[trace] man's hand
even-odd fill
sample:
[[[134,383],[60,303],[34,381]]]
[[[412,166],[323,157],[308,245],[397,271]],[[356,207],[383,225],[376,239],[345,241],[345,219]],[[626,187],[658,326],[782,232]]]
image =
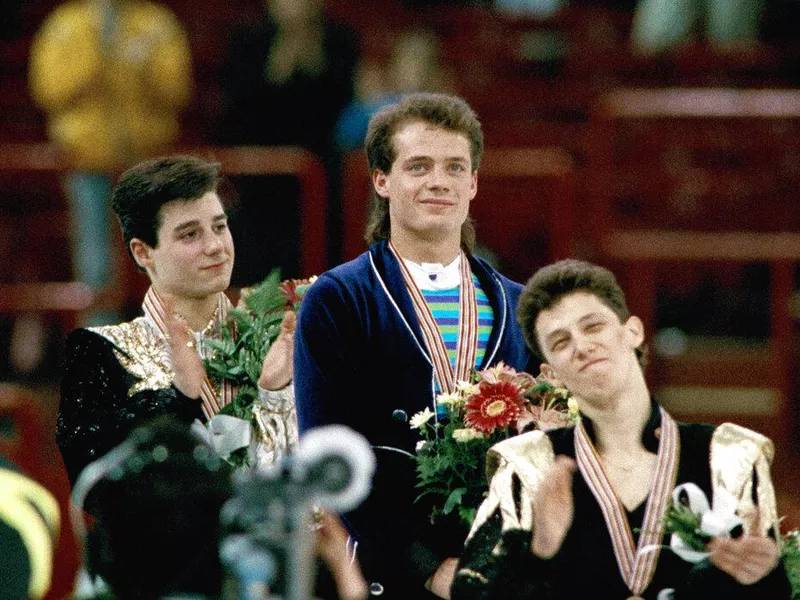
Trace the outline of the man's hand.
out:
[[[533,500],[533,538],[531,542],[531,551],[540,558],[547,559],[552,558],[560,549],[566,535],[572,524],[574,513],[573,490],[573,474],[576,468],[574,460],[565,456],[557,456],[552,467],[546,474]]]
[[[776,541],[771,538],[745,535],[739,538],[715,538],[707,545],[710,552],[709,561],[718,568],[732,576],[736,581],[744,585],[751,585],[758,582],[774,569],[778,562],[780,554]]]
[[[438,597],[448,599],[450,598],[450,591],[457,567],[458,559],[451,557],[444,560],[439,566],[434,574],[427,581],[425,587]]]
[[[367,598],[368,594],[367,584],[362,575],[357,560],[351,564],[347,550],[348,533],[337,515],[329,511],[320,511],[320,527],[317,532],[316,550],[318,555],[329,569],[335,581],[339,597],[343,600],[361,600]]]
[[[264,359],[260,376],[258,382],[259,387],[266,390],[280,390],[290,383],[293,377],[293,361],[294,333],[296,321],[296,314],[292,311],[287,311],[284,315],[279,336],[271,346]]]
[[[198,399],[201,394],[202,383],[206,375],[204,366],[194,345],[194,338],[188,326],[173,315],[169,308],[166,312],[165,322],[172,359],[174,374],[173,385],[182,393],[189,398]]]

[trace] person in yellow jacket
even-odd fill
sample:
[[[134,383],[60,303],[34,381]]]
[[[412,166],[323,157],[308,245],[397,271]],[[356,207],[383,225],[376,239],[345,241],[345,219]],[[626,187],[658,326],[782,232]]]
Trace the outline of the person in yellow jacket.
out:
[[[109,175],[122,170],[174,143],[179,136],[179,112],[191,100],[192,80],[190,50],[183,28],[173,13],[164,6],[145,0],[72,0],[59,6],[48,16],[35,36],[30,57],[29,84],[34,101],[47,113],[49,137],[58,145],[74,168],[65,181],[73,217],[73,263],[76,277],[97,288],[109,283],[111,262],[109,236],[109,205],[111,182]]]
[[[53,571],[55,541],[58,537],[60,529],[60,514],[57,501],[51,493],[37,482],[17,470],[15,466],[0,453],[0,584],[0,597],[10,600],[39,599],[44,597],[51,587]]]

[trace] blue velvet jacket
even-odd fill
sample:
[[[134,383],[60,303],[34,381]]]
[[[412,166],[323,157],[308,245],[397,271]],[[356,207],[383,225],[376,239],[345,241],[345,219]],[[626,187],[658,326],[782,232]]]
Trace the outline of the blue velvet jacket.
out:
[[[313,427],[333,423],[346,424],[368,438],[379,461],[371,495],[363,505],[345,517],[346,524],[359,544],[359,559],[367,579],[384,587],[384,597],[423,598],[422,585],[445,557],[458,555],[467,532],[458,527],[434,529],[426,519],[430,507],[416,503],[414,451],[419,434],[408,426],[408,417],[427,407],[435,411],[435,384],[430,358],[398,264],[385,242],[378,242],[358,258],[323,274],[307,291],[300,310],[295,341],[295,390],[300,433]],[[534,371],[538,366],[527,349],[516,316],[516,305],[522,286],[507,279],[479,258],[469,257],[471,269],[490,300],[494,313],[494,325],[481,369],[502,361],[518,370]]]

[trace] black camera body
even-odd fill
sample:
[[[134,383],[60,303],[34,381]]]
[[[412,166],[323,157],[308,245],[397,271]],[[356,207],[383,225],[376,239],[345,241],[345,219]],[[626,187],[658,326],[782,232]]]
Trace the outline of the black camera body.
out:
[[[268,470],[238,473],[234,478],[234,494],[220,512],[222,531],[220,555],[228,577],[224,593],[225,597],[240,600],[263,599],[268,592],[273,597],[289,600],[309,600],[312,596],[315,577],[315,510],[326,509],[342,512],[355,508],[369,493],[375,462],[373,451],[365,438],[347,427],[334,425],[314,429],[304,435],[294,453],[284,457]]]

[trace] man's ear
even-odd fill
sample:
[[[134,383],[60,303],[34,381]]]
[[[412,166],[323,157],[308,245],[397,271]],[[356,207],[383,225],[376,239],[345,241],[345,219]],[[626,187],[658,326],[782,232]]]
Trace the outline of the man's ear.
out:
[[[383,198],[389,198],[389,193],[388,178],[386,173],[379,169],[374,169],[372,173],[372,181],[377,194]]]
[[[134,259],[138,266],[146,270],[152,267],[152,248],[145,242],[137,238],[132,238],[129,243],[129,248]]]
[[[638,348],[641,347],[644,341],[644,326],[642,320],[636,316],[630,316],[624,325],[631,339],[634,348]]]
[[[472,172],[472,181],[470,191],[470,201],[474,200],[477,193],[478,187],[478,171],[476,170]]]

